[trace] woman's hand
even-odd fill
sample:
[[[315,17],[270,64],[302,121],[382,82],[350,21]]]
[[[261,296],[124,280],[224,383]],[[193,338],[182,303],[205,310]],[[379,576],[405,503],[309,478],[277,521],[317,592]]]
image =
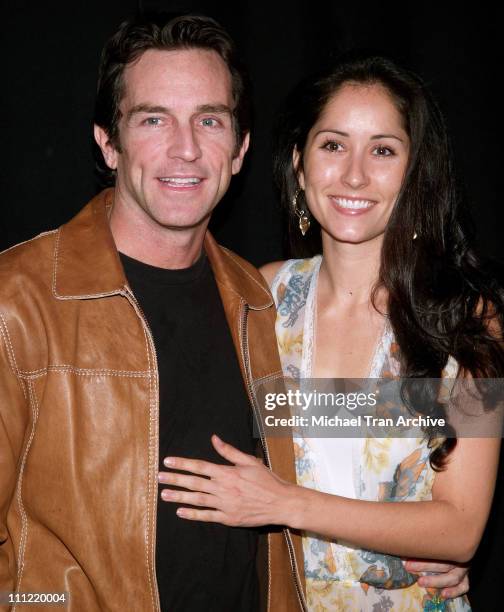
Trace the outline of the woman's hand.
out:
[[[188,491],[163,489],[160,496],[165,501],[205,508],[177,508],[177,515],[182,518],[199,521],[220,523],[228,526],[251,527],[273,524],[286,524],[290,505],[295,496],[296,485],[289,484],[276,476],[257,458],[242,452],[213,435],[211,440],[216,452],[234,465],[224,466],[205,461],[173,457],[165,458],[164,463],[169,469],[180,470],[191,474],[182,474],[171,472],[159,472],[159,483],[180,487]]]
[[[441,596],[446,599],[458,597],[468,592],[469,588],[469,580],[468,575],[469,567],[466,565],[457,565],[436,561],[416,559],[406,560],[405,569],[412,573],[421,574],[424,572],[433,572],[433,574],[425,575],[420,575],[418,582],[419,586],[430,588],[437,588],[442,589]]]

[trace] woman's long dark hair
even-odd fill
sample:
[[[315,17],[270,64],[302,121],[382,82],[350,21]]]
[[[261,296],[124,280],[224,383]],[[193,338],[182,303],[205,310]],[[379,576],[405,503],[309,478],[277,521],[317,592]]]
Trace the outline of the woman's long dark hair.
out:
[[[410,153],[404,180],[384,235],[379,276],[371,297],[373,302],[379,288],[387,290],[389,319],[400,350],[402,379],[432,378],[439,379],[450,355],[456,359],[462,372],[470,373],[474,378],[501,378],[504,373],[504,354],[501,335],[504,319],[504,293],[500,284],[479,259],[473,248],[473,229],[457,189],[452,164],[452,158],[444,121],[441,112],[420,78],[383,57],[354,55],[341,60],[324,73],[303,81],[288,99],[277,123],[275,134],[274,175],[283,206],[288,210],[290,245],[293,257],[307,257],[321,252],[320,225],[311,218],[312,227],[304,239],[300,235],[297,217],[293,214],[292,199],[299,185],[292,158],[295,147],[300,154],[301,168],[308,134],[328,102],[345,83],[383,86],[387,90],[401,115],[410,140]],[[455,437],[447,437],[431,454],[430,461],[434,469],[443,469],[447,456],[456,445]],[[435,395],[430,397],[438,415],[444,411]],[[307,209],[302,191],[298,197],[298,208]],[[416,412],[431,414],[421,403],[415,403]],[[426,430],[432,440],[434,430]],[[454,434],[449,427],[444,435]]]

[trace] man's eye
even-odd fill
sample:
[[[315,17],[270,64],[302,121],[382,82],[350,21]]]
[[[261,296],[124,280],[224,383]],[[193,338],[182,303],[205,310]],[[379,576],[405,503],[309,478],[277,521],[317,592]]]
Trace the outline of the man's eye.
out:
[[[201,120],[202,125],[206,127],[213,127],[217,126],[218,123],[216,119],[212,118],[205,118]]]
[[[161,124],[161,119],[158,117],[148,117],[148,118],[144,120],[144,124],[153,126],[157,126]]]

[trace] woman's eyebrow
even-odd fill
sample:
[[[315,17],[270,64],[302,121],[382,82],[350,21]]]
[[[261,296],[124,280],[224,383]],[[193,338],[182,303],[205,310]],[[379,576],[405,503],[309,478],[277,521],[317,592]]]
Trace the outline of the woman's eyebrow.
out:
[[[401,141],[399,142],[403,142],[405,141],[398,136],[393,134],[379,134],[371,137],[371,140],[376,140],[384,138],[391,138]]]
[[[350,137],[350,134],[339,130],[333,129],[323,129],[318,131],[315,135],[316,136],[323,133],[332,133],[337,134],[344,137]],[[398,136],[393,134],[378,134],[373,136],[369,139],[376,140],[384,138],[392,138],[404,143],[404,140]]]

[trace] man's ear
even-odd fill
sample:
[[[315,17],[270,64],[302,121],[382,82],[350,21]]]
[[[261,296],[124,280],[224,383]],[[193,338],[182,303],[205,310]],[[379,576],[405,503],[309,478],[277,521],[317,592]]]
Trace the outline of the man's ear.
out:
[[[293,166],[301,189],[305,190],[304,175],[301,162],[301,155],[296,147],[294,147],[292,155]]]
[[[241,145],[237,155],[233,158],[232,163],[232,173],[233,175],[237,174],[240,170],[242,166],[244,157],[249,147],[250,139],[250,132],[247,132],[244,137]]]
[[[111,142],[108,135],[104,129],[96,124],[94,124],[94,137],[96,142],[100,148],[102,152],[105,161],[108,167],[113,170],[117,169],[118,157],[118,153],[116,149]]]

